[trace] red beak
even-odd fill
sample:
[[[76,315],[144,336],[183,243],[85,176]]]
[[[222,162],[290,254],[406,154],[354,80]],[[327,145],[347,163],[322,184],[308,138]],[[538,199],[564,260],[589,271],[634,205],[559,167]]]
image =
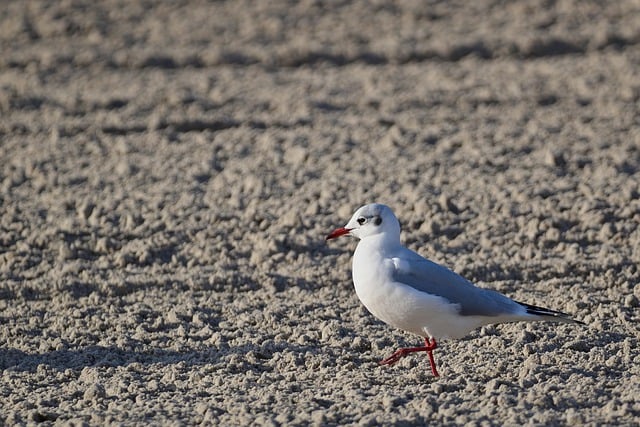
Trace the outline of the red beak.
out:
[[[339,228],[338,228],[330,233],[326,238],[326,240],[328,240],[342,236],[347,234],[352,230],[343,227]]]

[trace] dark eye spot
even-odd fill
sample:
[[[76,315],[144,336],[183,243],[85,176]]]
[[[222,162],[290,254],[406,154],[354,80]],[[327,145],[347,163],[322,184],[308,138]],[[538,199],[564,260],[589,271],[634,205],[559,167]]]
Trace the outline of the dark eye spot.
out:
[[[382,222],[382,221],[381,217],[377,216],[376,216],[374,220],[374,224],[377,226],[379,226]]]
[[[366,218],[362,217],[359,217],[357,220],[357,221],[359,225],[363,225],[366,221]]]

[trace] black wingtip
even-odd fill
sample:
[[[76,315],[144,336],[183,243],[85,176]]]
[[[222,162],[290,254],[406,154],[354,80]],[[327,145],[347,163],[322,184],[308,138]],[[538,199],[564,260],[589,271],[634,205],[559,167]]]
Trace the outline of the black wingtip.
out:
[[[573,319],[569,314],[563,312],[524,303],[518,302],[521,305],[525,307],[528,314],[550,317],[558,319],[560,321],[566,321],[571,322],[583,325],[587,325],[583,322],[578,320]]]

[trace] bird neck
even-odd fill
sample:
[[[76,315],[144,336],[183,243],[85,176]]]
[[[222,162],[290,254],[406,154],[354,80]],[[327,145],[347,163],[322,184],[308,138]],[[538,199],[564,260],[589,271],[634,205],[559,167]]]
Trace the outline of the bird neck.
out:
[[[386,255],[390,253],[394,253],[401,245],[399,235],[393,235],[389,233],[382,233],[370,236],[369,236],[361,240],[357,248],[369,252],[377,252],[383,255]]]

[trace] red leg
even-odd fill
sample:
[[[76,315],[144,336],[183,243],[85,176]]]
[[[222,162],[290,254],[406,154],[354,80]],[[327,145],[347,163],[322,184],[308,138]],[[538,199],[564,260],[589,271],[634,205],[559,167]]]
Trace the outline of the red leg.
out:
[[[435,338],[425,338],[425,345],[420,347],[416,347],[404,348],[399,349],[390,356],[386,358],[379,363],[382,365],[393,365],[401,359],[409,354],[416,352],[427,352],[429,359],[431,369],[434,376],[438,378],[439,374],[436,368],[435,361],[433,356],[432,351],[437,348],[437,344]]]
[[[432,338],[430,342],[429,339],[425,338],[425,345],[430,348],[427,351],[430,363],[430,365],[432,372],[435,377],[439,377],[439,373],[437,371],[434,358],[432,352],[433,350],[437,348],[437,344],[435,338]]]

